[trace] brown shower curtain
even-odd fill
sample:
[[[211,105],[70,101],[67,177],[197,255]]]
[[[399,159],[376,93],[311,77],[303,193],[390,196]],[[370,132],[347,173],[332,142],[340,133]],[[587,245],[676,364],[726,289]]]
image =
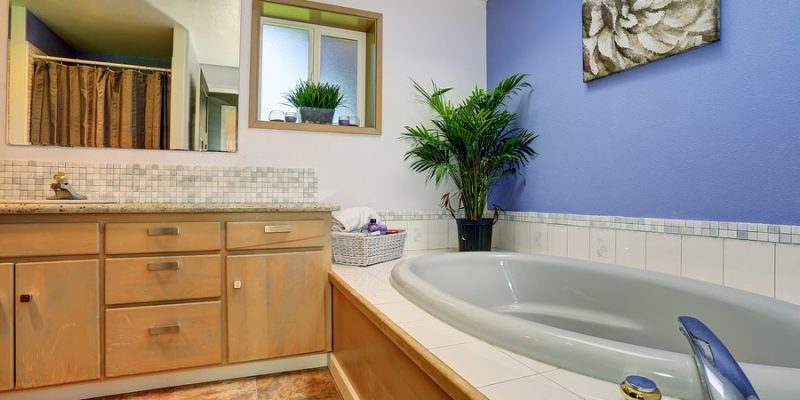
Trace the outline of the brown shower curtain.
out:
[[[35,60],[31,91],[30,139],[32,144],[89,147],[105,147],[151,149],[166,149],[169,142],[169,90],[171,82],[169,73],[150,71],[145,72],[129,69],[115,71],[105,67],[64,65],[58,62]]]

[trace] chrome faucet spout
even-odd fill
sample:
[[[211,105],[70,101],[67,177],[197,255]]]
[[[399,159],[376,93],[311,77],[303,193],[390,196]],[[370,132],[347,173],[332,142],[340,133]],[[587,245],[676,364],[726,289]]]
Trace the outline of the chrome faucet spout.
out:
[[[701,384],[707,400],[761,400],[752,385],[739,365],[720,339],[704,324],[696,318],[682,315],[679,319],[679,329],[688,340],[692,349]]]

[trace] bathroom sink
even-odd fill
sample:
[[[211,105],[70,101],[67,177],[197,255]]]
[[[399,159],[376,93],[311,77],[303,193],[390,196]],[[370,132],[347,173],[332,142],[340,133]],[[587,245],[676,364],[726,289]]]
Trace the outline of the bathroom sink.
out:
[[[35,199],[28,200],[14,199],[0,199],[0,204],[104,204],[115,203],[115,201],[109,200],[57,200]]]

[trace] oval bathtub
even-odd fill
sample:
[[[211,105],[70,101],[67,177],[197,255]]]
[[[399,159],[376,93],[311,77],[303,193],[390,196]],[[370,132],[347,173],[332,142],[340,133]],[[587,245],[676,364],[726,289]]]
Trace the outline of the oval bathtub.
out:
[[[688,315],[699,318],[718,335],[740,363],[759,394],[765,400],[800,399],[800,306],[713,284],[619,266],[556,257],[490,252],[452,253],[414,258],[398,264],[392,271],[391,280],[394,287],[413,302],[445,322],[488,342],[553,365],[615,383],[632,374],[643,375],[655,380],[665,394],[689,400],[702,399],[698,377],[688,342],[678,329],[677,316]]]

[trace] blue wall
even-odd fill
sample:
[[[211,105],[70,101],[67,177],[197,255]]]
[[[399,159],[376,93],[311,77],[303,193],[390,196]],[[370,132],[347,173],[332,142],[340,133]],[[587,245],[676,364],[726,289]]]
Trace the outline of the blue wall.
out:
[[[75,51],[68,44],[37,17],[30,12],[26,12],[26,40],[31,43],[46,54],[50,56],[71,58],[75,56]]]
[[[794,224],[800,223],[800,0],[747,1],[743,0],[722,0],[721,41],[586,84],[582,82],[581,0],[490,0],[487,4],[488,86],[515,72],[527,73],[535,91],[510,106],[520,112],[520,124],[541,134],[536,147],[541,155],[530,165],[524,177],[506,180],[494,190],[493,201],[508,210]]]

